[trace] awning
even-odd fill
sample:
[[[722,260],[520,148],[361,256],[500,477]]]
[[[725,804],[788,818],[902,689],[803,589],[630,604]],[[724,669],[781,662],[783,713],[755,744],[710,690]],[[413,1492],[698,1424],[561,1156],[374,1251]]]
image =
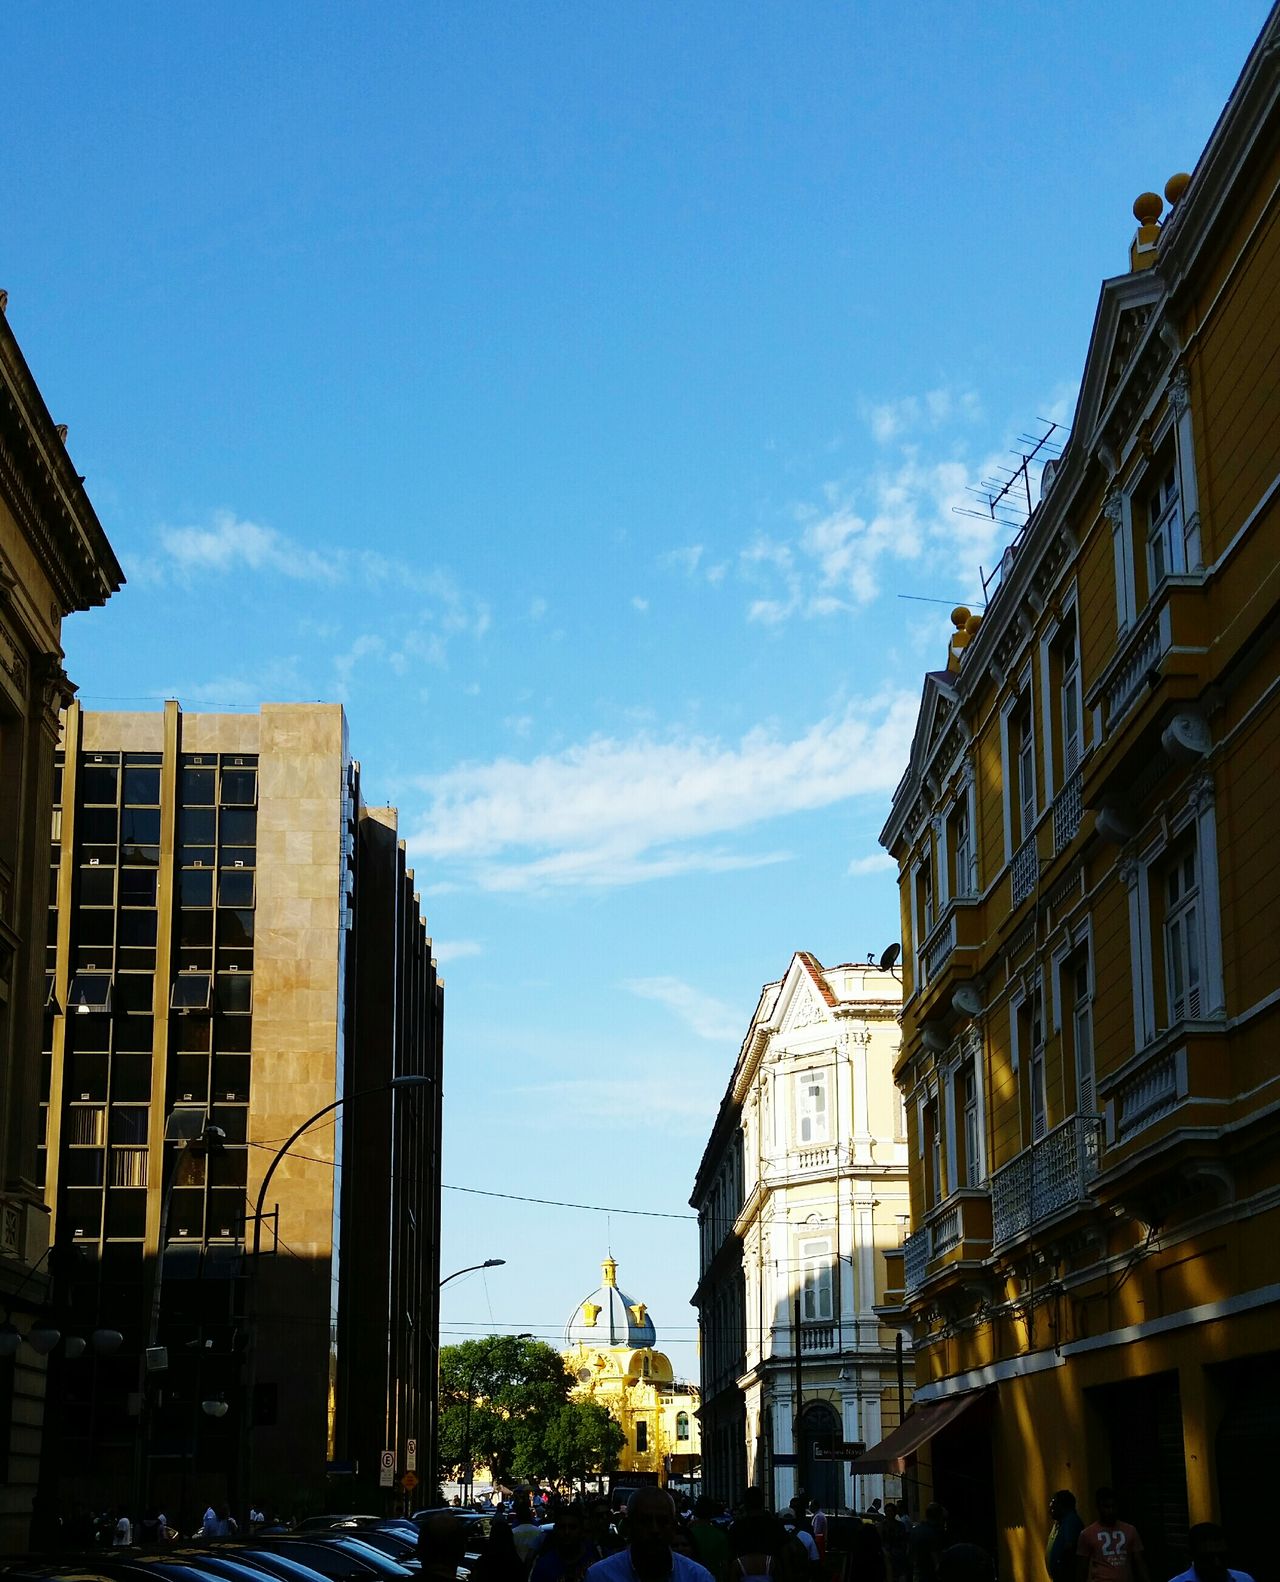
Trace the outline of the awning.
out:
[[[913,1406],[907,1417],[887,1436],[850,1464],[854,1476],[886,1474],[900,1475],[906,1471],[906,1459],[986,1395],[986,1388],[931,1403]]]

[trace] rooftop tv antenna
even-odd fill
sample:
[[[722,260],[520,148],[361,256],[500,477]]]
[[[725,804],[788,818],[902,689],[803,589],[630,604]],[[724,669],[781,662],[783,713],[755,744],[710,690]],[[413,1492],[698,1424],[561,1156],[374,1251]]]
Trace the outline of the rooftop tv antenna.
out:
[[[978,504],[974,506],[954,506],[955,513],[982,520],[989,520],[1009,529],[1013,538],[1002,556],[1000,566],[989,576],[982,571],[984,594],[989,601],[993,589],[1011,562],[1020,538],[1036,508],[1032,495],[1031,472],[1037,464],[1041,470],[1041,495],[1051,478],[1068,439],[1068,432],[1062,424],[1042,418],[1036,420],[1043,430],[1038,433],[1020,433],[1009,454],[1016,459],[1016,465],[998,467],[978,485],[965,486]]]

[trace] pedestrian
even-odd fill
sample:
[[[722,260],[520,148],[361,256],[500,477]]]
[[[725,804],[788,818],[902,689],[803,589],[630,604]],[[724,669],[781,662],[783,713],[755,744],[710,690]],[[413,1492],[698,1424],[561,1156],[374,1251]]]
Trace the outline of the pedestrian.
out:
[[[527,1569],[544,1541],[545,1535],[535,1518],[532,1500],[527,1491],[523,1491],[513,1500],[512,1533],[515,1546],[522,1562]]]
[[[883,1518],[884,1513],[882,1499],[878,1497],[872,1500],[864,1515],[864,1519],[878,1524]]]
[[[502,1517],[493,1520],[487,1542],[478,1560],[471,1570],[471,1582],[524,1582],[528,1569],[517,1551],[510,1523]]]
[[[1077,1542],[1077,1582],[1150,1582],[1141,1538],[1133,1526],[1119,1519],[1116,1497],[1111,1487],[1101,1487],[1096,1493],[1097,1520],[1083,1530]]]
[[[421,1577],[432,1582],[456,1582],[458,1568],[465,1562],[466,1548],[466,1524],[452,1511],[441,1511],[428,1516],[419,1524],[417,1554]]]
[[[807,1519],[803,1514],[805,1502],[801,1499],[792,1502],[789,1516],[784,1519],[783,1526],[790,1540],[800,1545],[810,1568],[817,1566],[820,1557],[816,1542],[809,1529]]]
[[[236,1536],[239,1527],[231,1515],[229,1506],[223,1501],[215,1508],[211,1506],[207,1508],[202,1522],[201,1535],[207,1539],[224,1539]]]
[[[756,1485],[747,1489],[740,1513],[728,1532],[737,1575],[761,1575],[771,1572],[773,1560],[780,1554],[786,1540],[786,1533],[779,1519],[767,1509],[763,1490]]]
[[[1078,1544],[1084,1525],[1078,1511],[1074,1492],[1061,1488],[1051,1498],[1049,1512],[1052,1524],[1046,1550],[1046,1566],[1051,1582],[1075,1582]]]
[[[152,1548],[159,1547],[166,1539],[168,1524],[164,1515],[153,1506],[147,1509],[138,1524],[138,1538],[141,1545]]]
[[[1190,1566],[1173,1578],[1171,1582],[1254,1582],[1248,1574],[1229,1567],[1227,1538],[1223,1527],[1211,1522],[1203,1522],[1191,1527],[1188,1534]]]
[[[912,1527],[908,1537],[908,1552],[912,1582],[938,1582],[938,1558],[946,1543],[948,1513],[945,1507],[935,1501],[926,1507],[924,1520]]]
[[[530,1582],[582,1582],[589,1567],[602,1557],[586,1536],[583,1508],[575,1503],[559,1509],[548,1541],[541,1546],[534,1560],[530,1573]]]
[[[814,1500],[811,1505],[811,1527],[815,1541],[817,1545],[820,1559],[824,1559],[826,1554],[828,1526],[828,1518],[819,1501]]]
[[[844,1569],[844,1582],[892,1582],[891,1566],[882,1541],[881,1533],[875,1524],[867,1521],[853,1521],[847,1536]]]
[[[609,1503],[603,1498],[595,1498],[587,1507],[587,1536],[602,1558],[617,1552],[625,1546],[613,1528]]]
[[[127,1513],[119,1512],[112,1523],[112,1546],[117,1548],[130,1547],[133,1542],[133,1528],[132,1523]]]
[[[728,1536],[715,1522],[718,1509],[716,1501],[704,1494],[695,1502],[690,1530],[695,1557],[712,1575],[716,1582],[729,1582],[732,1552]]]
[[[894,1582],[905,1582],[908,1568],[908,1527],[901,1513],[901,1507],[897,1502],[887,1501],[885,1505],[885,1516],[880,1528],[881,1538]]]
[[[631,1495],[627,1506],[629,1542],[627,1549],[597,1562],[586,1572],[586,1582],[713,1582],[710,1572],[698,1562],[678,1552],[672,1545],[676,1524],[675,1506],[669,1494],[657,1486],[641,1486]]]

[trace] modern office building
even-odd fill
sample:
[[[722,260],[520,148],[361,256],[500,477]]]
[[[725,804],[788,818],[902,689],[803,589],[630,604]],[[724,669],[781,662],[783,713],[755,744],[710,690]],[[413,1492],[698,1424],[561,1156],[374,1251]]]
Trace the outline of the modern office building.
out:
[[[1188,1524],[1221,1519],[1231,1534],[1233,1563],[1253,1573],[1270,1565],[1274,1425],[1280,1417],[1280,938],[1275,786],[1280,767],[1280,310],[1280,7],[1271,16],[1192,175],[1172,178],[1161,197],[1141,195],[1128,271],[1103,283],[1070,438],[1003,559],[980,620],[960,610],[946,668],[926,675],[915,743],[881,840],[900,865],[906,996],[898,1080],[908,1102],[913,1229],[891,1279],[915,1353],[919,1407],[906,1431],[871,1455],[913,1468],[920,1495],[948,1504],[960,1534],[997,1549],[1001,1575],[1033,1575],[1043,1562],[1043,1514],[1053,1490],[1112,1484],[1144,1540],[1153,1577],[1183,1567]]]
[[[49,1219],[37,1179],[37,1135],[48,844],[59,712],[75,691],[62,668],[61,624],[66,615],[103,604],[125,579],[66,450],[66,431],[53,422],[6,318],[7,296],[0,291],[0,1314],[0,1552],[26,1549],[39,1467],[45,1391],[45,1349],[54,1339],[46,1308],[49,1291]]]
[[[263,705],[255,715],[186,715],[172,702],[152,714],[65,713],[51,859],[42,1158],[57,1245],[67,1251],[58,1301],[69,1333],[119,1332],[119,1350],[63,1359],[50,1386],[60,1410],[45,1462],[62,1504],[159,1501],[173,1520],[218,1499],[295,1507],[334,1496],[378,1501],[378,1460],[389,1449],[403,1474],[409,1441],[433,1465],[443,994],[391,809],[366,808],[340,706]],[[329,1108],[278,1160],[259,1221],[253,1211],[264,1175],[296,1128]],[[389,1091],[393,1079],[417,1076],[428,1082]]]
[[[735,1066],[690,1199],[699,1216],[700,1282],[693,1299],[699,1315],[703,1377],[703,1443],[708,1490],[725,1499],[738,1498],[747,1483],[761,1484],[780,1508],[801,1488],[829,1510],[850,1510],[898,1488],[882,1474],[856,1478],[857,1464],[841,1458],[845,1443],[875,1441],[900,1418],[895,1337],[876,1314],[885,1292],[884,1250],[900,1243],[909,1212],[903,1108],[892,1077],[899,1041],[900,980],[873,965],[824,966],[809,952],[797,952],[782,980],[765,986]]]

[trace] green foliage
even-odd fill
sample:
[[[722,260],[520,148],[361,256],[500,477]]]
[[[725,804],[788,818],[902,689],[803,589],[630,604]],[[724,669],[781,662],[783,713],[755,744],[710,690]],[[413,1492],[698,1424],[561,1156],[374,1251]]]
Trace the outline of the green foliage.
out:
[[[572,1401],[561,1407],[547,1426],[543,1438],[543,1449],[546,1460],[545,1473],[562,1481],[570,1481],[615,1468],[626,1439],[622,1428],[604,1406],[592,1401]]]
[[[545,1431],[567,1402],[573,1381],[559,1352],[546,1343],[494,1335],[440,1349],[440,1457],[442,1473],[461,1476],[467,1464],[488,1466],[497,1482],[545,1473]]]
[[[560,1353],[547,1344],[506,1336],[491,1336],[443,1348],[440,1353],[440,1455],[442,1475],[463,1476],[467,1465],[488,1467],[497,1482],[542,1478],[568,1480],[615,1468],[625,1441],[623,1431],[603,1405],[568,1399],[574,1381]]]

